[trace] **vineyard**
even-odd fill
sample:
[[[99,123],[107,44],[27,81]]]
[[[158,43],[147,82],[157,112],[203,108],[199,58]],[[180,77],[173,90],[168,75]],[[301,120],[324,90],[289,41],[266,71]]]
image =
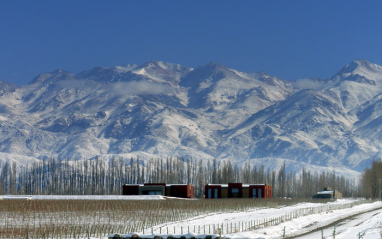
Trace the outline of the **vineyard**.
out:
[[[171,222],[180,221],[207,214],[222,213],[253,210],[257,208],[273,208],[292,205],[301,202],[300,200],[275,199],[267,200],[233,199],[211,200],[172,200],[131,201],[125,200],[0,200],[0,238],[15,238],[19,237],[30,238],[102,238],[112,233],[121,233],[138,232],[144,234],[151,234],[153,226],[162,225]],[[175,228],[171,228],[163,226],[163,231],[161,226],[156,232],[166,233],[169,229],[172,233],[185,233],[191,228],[182,228],[181,231],[175,231]],[[216,233],[209,228],[194,228],[193,230],[203,230],[207,233]]]

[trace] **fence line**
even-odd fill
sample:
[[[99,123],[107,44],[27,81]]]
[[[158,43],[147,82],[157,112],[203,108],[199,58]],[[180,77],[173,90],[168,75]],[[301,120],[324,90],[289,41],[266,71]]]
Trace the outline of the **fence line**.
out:
[[[292,220],[299,217],[304,216],[326,212],[336,210],[351,208],[355,206],[367,203],[371,201],[363,200],[344,204],[328,204],[320,206],[314,207],[310,207],[297,209],[283,215],[277,217],[265,218],[257,220],[250,220],[227,223],[213,224],[204,224],[202,227],[194,225],[193,227],[188,226],[184,227],[182,226],[178,227],[178,229],[174,226],[167,226],[154,228],[153,226],[150,230],[152,236],[156,233],[162,234],[162,232],[167,232],[167,234],[182,234],[186,233],[203,234],[229,234],[241,232],[250,231],[262,228],[278,225],[284,222]],[[147,233],[149,230],[146,229]],[[145,232],[143,229],[143,234]]]

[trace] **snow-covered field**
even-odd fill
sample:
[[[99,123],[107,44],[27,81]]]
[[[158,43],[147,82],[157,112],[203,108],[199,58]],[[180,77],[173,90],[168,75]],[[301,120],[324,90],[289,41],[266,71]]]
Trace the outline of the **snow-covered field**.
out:
[[[168,224],[167,227],[185,228],[202,226],[206,224],[218,224],[223,225],[223,236],[231,238],[283,238],[283,236],[294,238],[298,236],[332,224],[341,219],[364,212],[372,211],[372,213],[365,214],[357,225],[352,225],[347,228],[342,227],[341,230],[336,229],[336,238],[358,238],[359,233],[365,233],[363,238],[381,238],[382,228],[382,202],[371,203],[358,205],[351,208],[331,210],[299,217],[291,220],[283,222],[277,225],[254,229],[243,232],[225,234],[224,226],[234,224],[245,221],[270,219],[279,217],[283,215],[287,215],[300,210],[322,207],[322,204],[308,203],[303,203],[293,206],[277,208],[266,208],[250,211],[233,213],[210,215],[189,220]],[[330,204],[347,205],[355,200],[344,199],[329,203]],[[328,229],[331,235],[324,238],[332,238],[332,234],[334,227]],[[319,237],[312,237],[309,235],[303,238],[321,238],[321,230]]]
[[[335,224],[336,227],[333,225],[325,229],[319,230],[310,234],[298,237],[297,238],[301,239],[318,238],[322,238],[322,234],[326,238],[333,238],[333,233],[335,229],[336,234],[336,238],[346,239],[351,238],[381,238],[382,228],[382,209],[377,209],[379,210],[374,210],[367,213],[361,214],[347,219]]]
[[[322,208],[325,205],[313,203],[302,203],[297,205],[278,208],[266,208],[243,212],[208,215],[158,226],[147,230],[158,236],[159,232],[160,227],[162,234],[166,238],[166,228],[170,228],[170,235],[175,232],[176,235],[180,235],[183,229],[183,235],[186,235],[187,230],[195,228],[197,232],[191,232],[191,235],[205,235],[210,233],[204,231],[203,229],[212,225],[216,237],[219,236],[219,231],[224,231],[220,234],[226,238],[244,239],[289,238],[339,238],[348,239],[353,238],[376,239],[382,238],[382,201],[358,205],[351,208],[332,210],[328,207],[338,205],[338,207],[357,201],[353,199],[344,199],[327,203],[328,211],[314,213],[314,209]],[[243,232],[235,232],[231,233],[230,225],[235,225],[237,231],[242,230],[243,222],[249,222],[254,220],[259,221],[280,217],[284,215],[289,215],[304,210],[308,215],[298,217],[281,223],[277,225],[269,226],[265,227],[257,226],[247,229]],[[346,218],[350,219],[346,221],[341,220]],[[332,235],[335,230],[335,237]],[[313,211],[313,215],[308,213]],[[228,233],[224,232],[228,229]],[[146,235],[147,238],[151,236]]]
[[[335,238],[358,238],[359,233],[365,233],[363,238],[372,239],[377,238],[381,238],[382,228],[382,202],[375,202],[375,203],[359,205],[349,209],[342,209],[329,211],[300,217],[287,222],[282,223],[278,225],[258,230],[227,235],[232,238],[282,238],[285,230],[285,235],[288,237],[295,238],[299,235],[310,232],[323,227],[334,224],[333,226],[328,228],[324,234],[326,239],[333,238],[333,232],[335,229],[336,222],[347,217],[372,210],[372,213],[368,213],[360,216],[361,220],[358,220],[359,224],[353,225],[350,220],[349,224],[342,225],[342,229],[336,228],[336,233]],[[321,234],[321,230],[319,230],[319,235],[313,236],[310,234],[302,238],[322,238]],[[264,214],[270,213],[272,212],[266,208]],[[288,210],[293,207],[288,207],[282,210]],[[336,203],[342,203],[340,201]]]

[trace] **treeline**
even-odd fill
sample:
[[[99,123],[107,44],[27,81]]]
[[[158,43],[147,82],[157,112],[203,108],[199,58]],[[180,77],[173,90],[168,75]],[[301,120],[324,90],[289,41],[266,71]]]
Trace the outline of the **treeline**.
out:
[[[371,168],[365,170],[362,176],[361,186],[362,193],[365,197],[374,199],[378,198],[381,199],[382,183],[382,161],[374,161],[371,166]]]
[[[250,184],[259,183],[266,183],[273,186],[273,197],[296,197],[309,198],[325,187],[329,186],[342,192],[344,197],[354,196],[358,195],[358,185],[353,181],[338,175],[334,172],[311,173],[308,169],[303,169],[302,173],[292,172],[287,172],[284,164],[279,170],[270,170],[261,165],[251,165],[248,161],[241,167],[234,165],[229,161],[218,162],[217,160],[210,161],[200,160],[195,160],[191,158],[165,158],[149,159],[144,163],[139,157],[127,159],[123,158],[113,158],[109,160],[103,160],[97,157],[95,159],[89,160],[50,159],[38,161],[24,167],[20,167],[15,163],[6,162],[0,165],[0,194],[25,195],[121,195],[123,184],[158,183],[181,184],[192,183],[194,187],[196,196],[201,197],[204,193],[204,185],[210,183],[218,183],[241,182]]]

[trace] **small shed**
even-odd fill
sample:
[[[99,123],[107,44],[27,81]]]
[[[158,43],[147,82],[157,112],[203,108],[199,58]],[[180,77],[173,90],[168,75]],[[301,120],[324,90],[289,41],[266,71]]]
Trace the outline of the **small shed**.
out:
[[[342,199],[342,193],[337,190],[333,190],[331,187],[327,187],[322,190],[323,191],[317,192],[318,193],[311,198],[315,199]]]

